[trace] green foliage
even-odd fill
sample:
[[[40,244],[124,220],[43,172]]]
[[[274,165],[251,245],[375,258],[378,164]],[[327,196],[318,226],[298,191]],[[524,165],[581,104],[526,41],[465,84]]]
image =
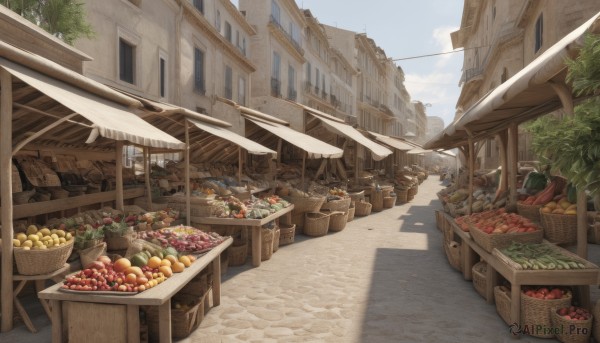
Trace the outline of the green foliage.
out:
[[[83,36],[88,38],[92,38],[94,34],[91,26],[87,23],[83,3],[80,3],[75,0],[0,0],[0,4],[5,6],[37,25],[71,45],[73,44],[75,40]]]
[[[553,168],[569,179],[577,188],[582,189],[587,188],[592,194],[600,194],[600,40],[600,36],[588,35],[577,59],[567,61],[568,71],[567,80],[573,85],[574,93],[579,96],[590,95],[592,96],[574,108],[574,116],[561,119],[550,116],[545,116],[530,123],[526,128],[533,136],[532,148],[541,158],[544,163],[552,164]]]

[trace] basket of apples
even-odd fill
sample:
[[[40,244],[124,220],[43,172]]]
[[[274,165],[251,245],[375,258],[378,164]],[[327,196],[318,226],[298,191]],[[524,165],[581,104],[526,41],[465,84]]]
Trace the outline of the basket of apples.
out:
[[[542,328],[542,330],[529,330],[529,334],[536,337],[547,338],[551,338],[555,336],[555,330],[552,330],[552,324],[551,313],[554,308],[571,307],[572,294],[568,289],[556,287],[533,287],[531,288],[524,288],[521,293],[521,298],[520,307],[522,322],[523,326],[530,328]]]
[[[554,308],[552,312],[552,323],[554,328],[556,328],[556,336],[559,341],[566,343],[580,343],[589,342],[592,331],[593,317],[591,313],[587,310],[579,307],[571,306],[567,307]]]

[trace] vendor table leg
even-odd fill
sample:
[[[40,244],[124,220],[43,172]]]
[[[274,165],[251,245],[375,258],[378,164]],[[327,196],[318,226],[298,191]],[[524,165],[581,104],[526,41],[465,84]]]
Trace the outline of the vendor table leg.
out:
[[[472,268],[478,259],[478,256],[472,248],[467,243],[463,241],[461,244],[461,253],[463,257],[463,276],[465,280],[472,280]]]
[[[257,227],[252,227],[252,258],[253,266],[258,268],[261,264],[261,247],[262,243],[261,232],[261,227],[259,226],[255,226]]]
[[[128,334],[127,341],[129,343],[140,343],[140,331],[139,310],[139,306],[135,305],[127,305],[127,336]]]
[[[513,284],[515,283],[511,284],[511,317],[512,323],[510,324],[515,323],[520,324],[520,303],[521,285],[519,284]]]
[[[498,275],[495,269],[489,264],[487,265],[486,278],[486,299],[487,303],[492,304],[494,303],[494,288],[497,284],[497,275]]]
[[[171,338],[172,334],[171,329],[171,301],[169,298],[166,302],[159,306],[158,310],[159,312],[159,343],[170,343],[172,342]],[[137,332],[139,333],[139,329]]]
[[[63,343],[62,330],[63,330],[62,326],[62,306],[61,301],[57,300],[50,300],[51,310],[52,334],[52,343]]]
[[[585,285],[583,286],[578,286],[578,291],[580,299],[581,307],[585,308],[591,311],[592,309],[590,297],[590,287],[589,285]]]
[[[35,285],[36,293],[37,293],[45,289],[45,281],[47,280],[35,280]],[[49,318],[51,318],[51,311],[50,309],[47,301],[43,299],[39,299],[40,302],[46,313]]]
[[[221,285],[221,273],[220,256],[217,256],[213,261],[213,283],[212,288],[213,302],[213,306],[216,306],[215,307],[220,305]]]
[[[14,306],[17,311],[18,312],[27,328],[33,333],[37,333],[37,331],[30,319],[28,315],[21,304],[18,298],[19,293],[20,293],[28,281],[22,279],[19,284],[16,288],[13,293],[13,300]]]

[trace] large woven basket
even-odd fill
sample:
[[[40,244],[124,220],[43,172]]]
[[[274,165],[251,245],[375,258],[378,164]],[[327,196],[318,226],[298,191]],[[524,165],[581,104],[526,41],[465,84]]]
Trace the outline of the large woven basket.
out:
[[[353,201],[352,203],[349,209],[348,208],[348,213],[347,222],[351,222],[354,218],[355,214],[355,204]]]
[[[330,219],[329,220],[329,226],[328,230],[330,231],[337,232],[342,231],[345,227],[347,222],[348,212],[336,211],[321,210],[321,213],[322,212],[329,215]]]
[[[187,304],[194,304],[191,306],[187,306],[180,308],[171,308],[171,334],[173,338],[180,339],[188,337],[193,331],[197,329],[204,317],[204,305],[205,297],[192,294],[186,294],[181,292],[174,295],[170,302],[173,304],[177,302]],[[158,337],[159,323],[159,316],[157,306],[148,306],[145,309],[149,332],[151,336]]]
[[[351,199],[351,201],[355,202],[366,199],[365,198],[365,192],[364,190],[357,192],[349,192],[349,196]]]
[[[372,204],[372,208],[371,211],[375,212],[379,212],[383,210],[383,200],[384,196],[382,191],[380,191],[374,190],[376,191],[372,191],[369,197],[370,197],[370,203]]]
[[[513,324],[511,320],[511,302],[510,291],[503,286],[494,286],[494,298],[497,312],[500,316],[505,322],[505,323],[510,325]]]
[[[325,210],[336,211],[346,212],[349,208],[350,206],[351,200],[350,196],[346,198],[337,200],[328,201],[323,203],[321,207],[321,210]]]
[[[244,240],[243,244],[237,245],[232,245],[227,249],[228,253],[229,265],[232,266],[240,266],[246,263],[248,247],[248,242]]]
[[[134,235],[132,234],[119,235],[105,230],[105,237],[104,239],[107,245],[107,248],[109,251],[124,250],[128,249],[132,240],[134,239]]]
[[[600,341],[600,300],[597,300],[594,307],[592,310],[593,320],[593,331],[592,333],[594,338],[596,342]]]
[[[279,248],[280,236],[281,232],[279,227],[277,225],[273,231],[273,240],[272,245],[273,245],[272,249],[274,254]]]
[[[16,247],[13,250],[18,273],[22,275],[39,275],[51,273],[59,269],[65,264],[73,249],[74,239],[72,239],[62,246],[54,247],[42,250],[24,250],[24,248]]]
[[[14,205],[17,205],[24,204],[28,203],[32,196],[36,193],[35,189],[33,190],[12,193],[12,196]]]
[[[279,241],[279,245],[281,246],[293,243],[295,238],[295,231],[296,225],[292,224],[291,225],[283,224],[279,224],[280,234]]]
[[[414,197],[417,194],[418,190],[418,185],[416,184],[414,185],[408,189],[408,194],[406,194],[410,197]]]
[[[283,197],[288,201],[293,204],[294,204],[294,208],[291,213],[291,222],[296,225],[297,229],[303,229],[304,225],[305,215],[306,212],[318,212],[323,204],[326,200],[326,196],[322,196],[318,197]]]
[[[508,247],[514,242],[527,243],[541,243],[544,235],[544,231],[540,229],[533,232],[513,233],[496,233],[488,234],[479,229],[472,227],[469,231],[474,241],[485,250],[491,254],[494,248],[501,249]]]
[[[567,297],[560,299],[540,299],[528,296],[521,291],[520,311],[521,309],[521,325],[535,328],[536,327],[548,328],[552,327],[552,321],[551,316],[553,308],[559,308],[571,306],[571,296],[569,292]],[[553,338],[555,333],[542,330],[530,330],[529,334],[536,337],[545,338]]]
[[[383,208],[393,208],[396,202],[396,196],[390,196],[388,197],[384,197],[383,200]]]
[[[12,179],[12,192],[15,193],[21,192],[23,191],[21,178],[18,170],[15,164],[13,163],[11,168],[12,172],[11,171]]]
[[[363,201],[360,201],[355,203],[355,216],[367,216],[371,214],[371,211],[372,207],[371,203]]]
[[[564,244],[575,243],[577,240],[577,215],[555,214],[543,213],[540,209],[541,224],[544,229],[544,237],[550,242],[558,244]]]
[[[273,246],[274,230],[270,229],[264,229],[264,227],[261,231],[261,237],[262,241],[261,250],[261,261],[269,260],[272,257],[273,253]]]
[[[486,261],[481,261],[472,266],[472,277],[473,285],[478,294],[485,298],[486,296],[486,288],[487,284],[486,273],[488,267]]]
[[[539,223],[540,223],[540,210],[542,207],[542,205],[528,205],[517,202],[517,213],[522,216],[529,219],[534,222]]]
[[[317,237],[326,235],[328,231],[329,227],[330,216],[327,214],[319,212],[305,212],[305,225],[303,229],[303,233],[308,236]]]
[[[461,263],[461,257],[460,253],[461,247],[460,243],[453,241],[449,243],[444,243],[444,248],[450,265],[455,269],[459,271],[461,271],[462,268]]]
[[[595,317],[592,313],[592,317],[586,320],[568,320],[556,313],[559,308],[554,308],[551,312],[551,320],[553,328],[565,328],[562,330],[557,330],[556,337],[560,342],[567,343],[586,343],[590,341],[590,337],[592,333],[592,328],[595,323]]]
[[[394,188],[392,187],[394,186],[383,186],[382,189],[383,197],[389,197]]]
[[[408,194],[408,189],[402,189],[396,188],[395,191],[397,197],[396,202],[398,204],[403,204],[409,201],[407,200]]]

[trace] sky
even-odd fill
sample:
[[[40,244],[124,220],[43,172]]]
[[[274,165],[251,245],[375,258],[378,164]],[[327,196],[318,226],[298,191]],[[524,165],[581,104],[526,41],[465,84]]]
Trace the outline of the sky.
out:
[[[463,0],[343,0],[339,1],[329,0],[295,0],[299,7],[305,9],[310,9],[312,14],[323,24],[334,26],[359,33],[366,33],[368,37],[373,39],[377,45],[385,51],[387,57],[395,59],[452,51],[450,33],[459,29],[462,15]],[[463,52],[457,52],[438,56],[395,61],[405,71],[405,85],[412,99],[432,106],[426,108],[427,115],[443,117],[445,127],[453,121],[457,99],[460,93],[459,82],[462,72]],[[232,1],[237,7],[237,0]]]

